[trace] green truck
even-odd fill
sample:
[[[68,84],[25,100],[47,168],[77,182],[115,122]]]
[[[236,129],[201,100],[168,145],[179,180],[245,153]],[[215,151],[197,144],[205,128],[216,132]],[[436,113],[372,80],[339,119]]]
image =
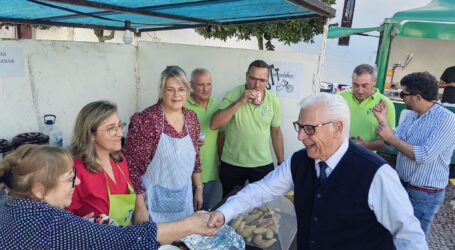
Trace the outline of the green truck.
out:
[[[336,38],[375,31],[380,31],[380,36],[379,47],[376,61],[378,73],[377,84],[377,88],[383,93],[391,98],[394,103],[396,110],[396,120],[398,124],[401,111],[406,107],[398,95],[400,90],[399,81],[404,75],[418,71],[427,71],[434,75],[438,79],[446,68],[455,65],[454,57],[455,59],[455,0],[434,0],[423,7],[397,12],[393,17],[385,19],[382,25],[377,27],[361,28],[351,28],[333,27],[329,29],[328,38]],[[455,104],[443,104],[450,110],[455,113]],[[455,165],[455,154],[453,154],[451,163]]]

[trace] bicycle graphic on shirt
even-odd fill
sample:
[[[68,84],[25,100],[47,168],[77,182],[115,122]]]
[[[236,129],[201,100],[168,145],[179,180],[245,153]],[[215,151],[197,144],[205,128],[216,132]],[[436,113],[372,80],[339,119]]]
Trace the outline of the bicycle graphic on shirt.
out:
[[[282,78],[280,82],[279,69],[280,68],[275,68],[274,64],[270,64],[272,65],[269,65],[270,79],[267,85],[267,89],[270,90],[274,85],[277,92],[284,90],[283,89],[288,93],[289,93],[293,92],[294,88],[287,80],[283,79]],[[277,84],[275,87],[275,78],[276,77]],[[273,71],[275,71],[275,75],[274,76]]]

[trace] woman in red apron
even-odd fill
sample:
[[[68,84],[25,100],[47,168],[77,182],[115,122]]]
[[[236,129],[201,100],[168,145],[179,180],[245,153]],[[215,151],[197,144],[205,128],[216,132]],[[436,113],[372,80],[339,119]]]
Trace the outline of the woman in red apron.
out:
[[[117,109],[115,105],[106,101],[98,101],[87,104],[80,112],[76,121],[73,138],[71,146],[71,151],[75,157],[74,162],[78,177],[82,183],[75,188],[71,204],[67,209],[78,216],[87,217],[97,217],[101,215],[106,215],[120,226],[125,226],[129,225],[134,212],[136,196],[129,177],[127,162],[121,152],[121,141],[123,134],[123,129],[126,123],[121,122],[117,113]]]
[[[200,164],[198,140],[200,129],[196,114],[192,111],[183,107],[189,95],[190,86],[184,71],[177,66],[168,66],[163,72],[161,77],[160,96],[158,103],[132,116],[125,148],[128,159],[131,178],[137,194],[135,222],[141,223],[150,219],[158,223],[178,220],[191,215],[194,211],[202,208],[202,183],[200,174],[201,170]]]

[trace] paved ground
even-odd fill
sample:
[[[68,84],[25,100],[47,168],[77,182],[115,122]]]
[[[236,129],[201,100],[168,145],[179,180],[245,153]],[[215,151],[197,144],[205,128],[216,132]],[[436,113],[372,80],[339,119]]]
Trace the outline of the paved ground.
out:
[[[429,237],[429,248],[432,250],[455,250],[455,210],[450,203],[450,201],[455,199],[455,188],[453,185],[449,185],[446,190],[446,197],[443,205],[437,215],[435,216]]]

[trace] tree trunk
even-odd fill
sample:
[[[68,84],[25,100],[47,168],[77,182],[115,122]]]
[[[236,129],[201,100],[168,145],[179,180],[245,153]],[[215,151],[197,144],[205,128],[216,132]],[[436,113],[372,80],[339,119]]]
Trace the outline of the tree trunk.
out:
[[[258,42],[258,46],[259,50],[263,50],[263,37],[257,37]]]

